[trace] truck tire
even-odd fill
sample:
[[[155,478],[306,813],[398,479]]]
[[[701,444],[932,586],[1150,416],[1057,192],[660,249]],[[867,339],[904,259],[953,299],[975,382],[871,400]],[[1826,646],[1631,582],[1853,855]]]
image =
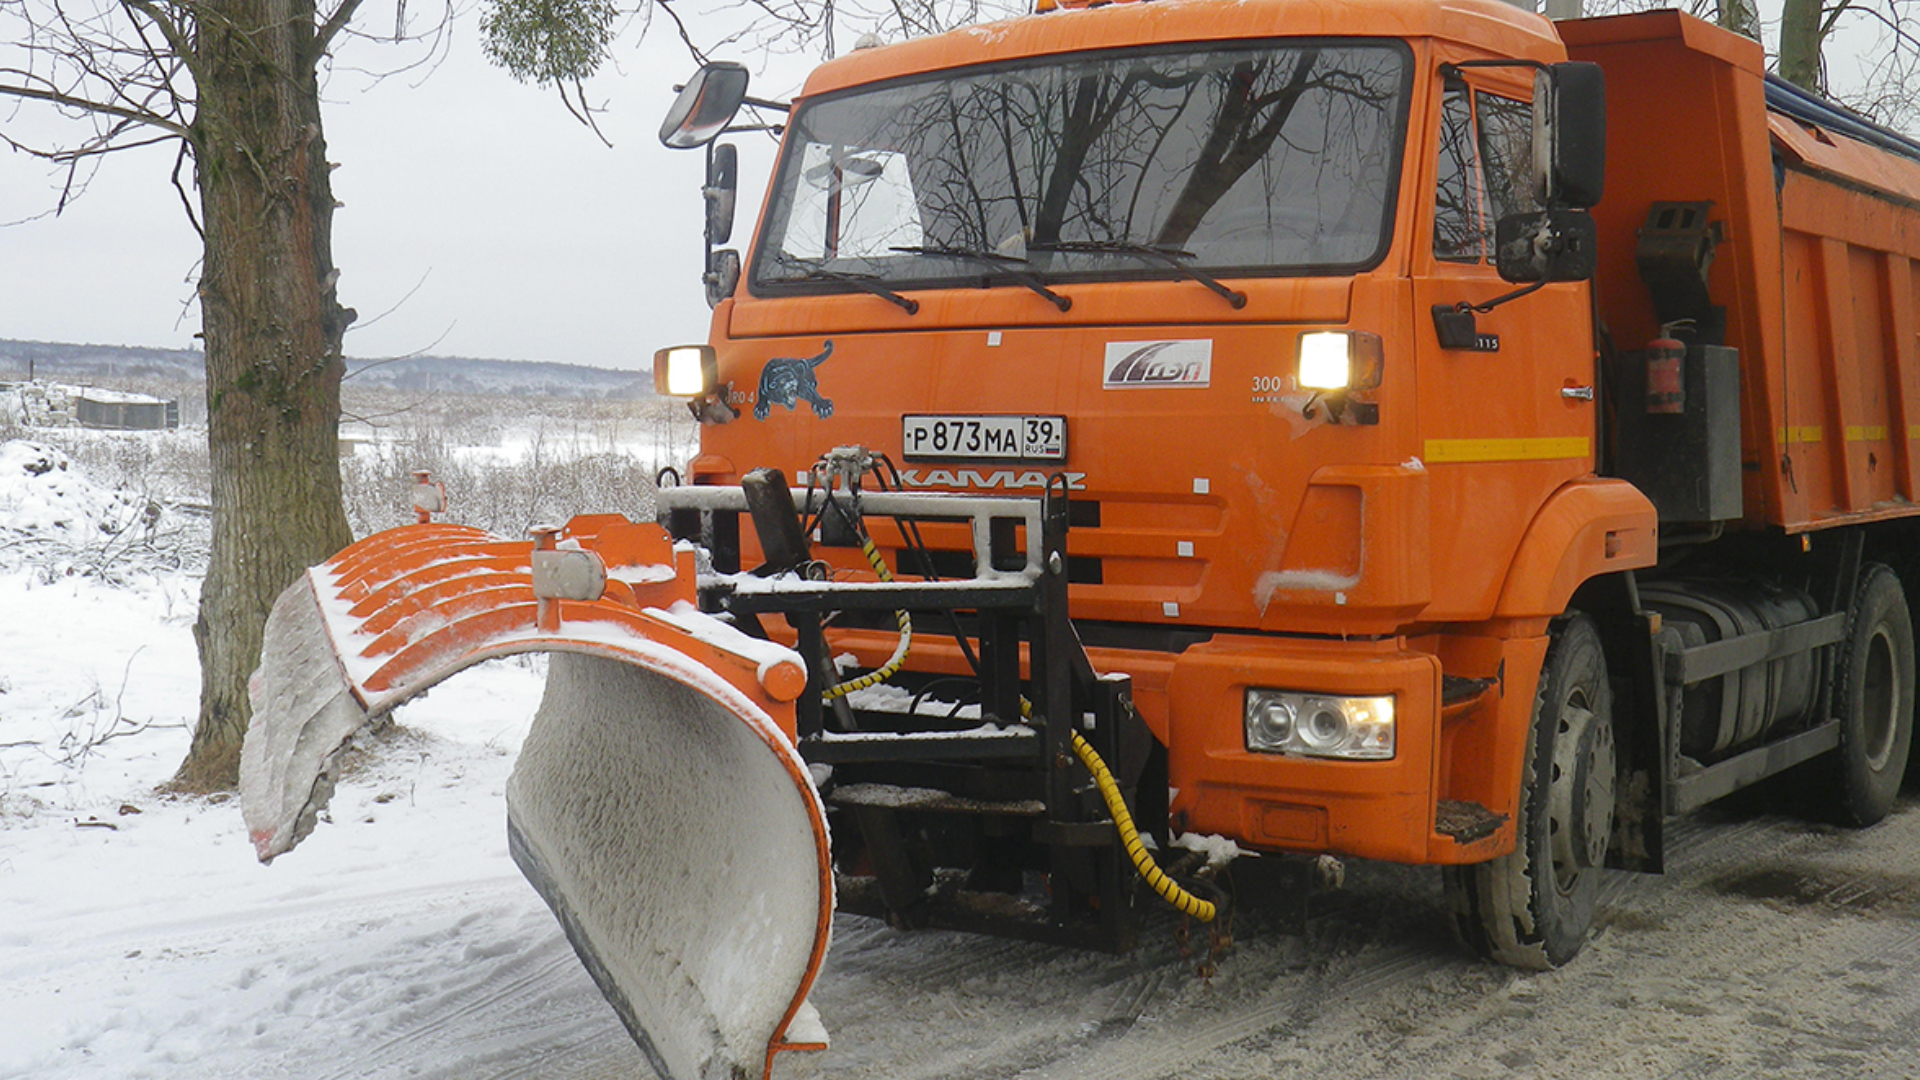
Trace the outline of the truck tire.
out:
[[[1516,825],[1517,840],[1514,852],[1479,865],[1446,868],[1445,880],[1456,927],[1464,943],[1480,956],[1514,967],[1545,970],[1568,963],[1584,945],[1594,919],[1600,868],[1604,866],[1614,818],[1617,762],[1612,713],[1612,697],[1600,635],[1589,617],[1576,613],[1556,623],[1536,694]]]
[[[1832,794],[1832,809],[1844,823],[1863,827],[1880,821],[1890,811],[1904,778],[1911,748],[1915,687],[1914,635],[1909,608],[1897,575],[1883,564],[1864,566],[1850,612],[1849,626],[1834,683],[1834,710],[1840,722],[1840,743],[1830,760],[1826,790]]]

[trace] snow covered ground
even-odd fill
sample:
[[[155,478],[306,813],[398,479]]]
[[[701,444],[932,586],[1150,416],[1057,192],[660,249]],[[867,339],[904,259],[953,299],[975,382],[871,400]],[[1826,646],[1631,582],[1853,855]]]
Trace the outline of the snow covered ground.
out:
[[[398,726],[353,771],[334,801],[330,824],[292,856],[266,868],[254,861],[236,801],[156,796],[185,753],[200,686],[192,633],[199,582],[185,573],[142,572],[135,559],[111,583],[67,559],[129,506],[62,463],[57,450],[0,444],[0,560],[0,1078],[463,1076],[477,1059],[530,1064],[578,1045],[585,1027],[641,1061],[506,854],[501,789],[540,693],[542,666],[532,661],[492,663],[400,711]],[[458,1049],[435,1053],[435,1030]]]
[[[196,581],[167,570],[122,574],[118,585],[78,569],[0,562],[0,1079],[351,1080],[394,1078],[593,1080],[648,1077],[648,1068],[505,853],[503,786],[543,681],[538,664],[498,661],[453,680],[402,711],[391,731],[368,740],[334,797],[329,822],[270,868],[254,861],[235,802],[154,795],[184,754],[198,686],[191,638]],[[1284,936],[1245,869],[1234,946],[1213,978],[1198,977],[1164,914],[1150,920],[1140,949],[1124,958],[948,933],[903,934],[871,920],[842,916],[815,1000],[835,1042],[827,1053],[782,1057],[778,1080],[1420,1078],[1918,1077],[1920,1057],[1920,805],[1907,798],[1884,825],[1856,833],[1762,812],[1724,807],[1674,825],[1667,878],[1615,878],[1596,939],[1570,968],[1532,976],[1469,961],[1451,942],[1437,879],[1425,871],[1354,863],[1345,892],[1325,900],[1306,939]],[[0,473],[0,542],[6,539],[8,490]]]
[[[0,580],[0,919],[0,1077],[317,1077],[339,1075],[464,1075],[460,1064],[486,1052],[467,1030],[445,1073],[421,1070],[412,1055],[385,1073],[373,1067],[381,1041],[419,1020],[455,1018],[478,999],[502,1005],[485,1029],[510,1032],[541,1013],[543,1001],[514,1002],[507,991],[526,973],[566,972],[567,1009],[618,1029],[540,904],[507,858],[500,791],[541,687],[538,667],[499,662],[406,708],[398,729],[344,783],[326,826],[294,855],[266,868],[254,861],[236,802],[154,796],[184,754],[198,693],[191,582],[156,580],[141,588],[110,588],[76,576],[46,586],[17,571]],[[535,1049],[509,1033],[501,1051],[515,1056]],[[415,1054],[428,1034],[405,1040]]]

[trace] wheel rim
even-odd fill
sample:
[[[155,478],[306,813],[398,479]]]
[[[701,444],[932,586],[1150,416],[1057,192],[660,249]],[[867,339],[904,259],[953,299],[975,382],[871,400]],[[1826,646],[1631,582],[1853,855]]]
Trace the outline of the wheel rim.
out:
[[[1900,695],[1892,642],[1885,626],[1877,626],[1866,643],[1864,676],[1861,699],[1862,745],[1865,763],[1871,771],[1880,772],[1891,759],[1897,724],[1896,712]]]
[[[1549,787],[1549,852],[1555,888],[1564,897],[1579,888],[1585,871],[1603,865],[1610,838],[1614,806],[1615,749],[1611,725],[1596,713],[1586,686],[1574,687],[1559,711]]]

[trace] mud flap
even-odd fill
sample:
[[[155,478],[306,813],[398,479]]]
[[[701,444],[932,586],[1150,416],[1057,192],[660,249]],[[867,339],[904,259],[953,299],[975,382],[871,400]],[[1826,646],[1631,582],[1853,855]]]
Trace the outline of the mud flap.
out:
[[[431,536],[403,529],[364,541],[286,590],[269,619],[263,662],[252,686],[255,714],[242,755],[242,807],[260,859],[270,861],[308,834],[330,795],[336,757],[357,730],[409,698],[483,658],[525,651],[551,652],[547,690],[507,787],[509,843],[515,861],[555,913],[581,960],[657,1071],[670,1080],[761,1080],[778,1050],[824,1048],[826,1034],[806,999],[827,947],[833,900],[825,813],[792,742],[792,701],[806,678],[796,656],[699,615],[682,603],[646,607],[646,599],[540,602],[511,546],[468,530]],[[464,558],[473,572],[471,589],[450,582],[445,566]],[[650,575],[663,589],[691,572]]]

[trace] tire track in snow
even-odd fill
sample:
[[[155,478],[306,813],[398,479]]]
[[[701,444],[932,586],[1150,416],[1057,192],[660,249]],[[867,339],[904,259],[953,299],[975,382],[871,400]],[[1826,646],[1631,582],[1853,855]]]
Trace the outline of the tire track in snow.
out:
[[[1616,874],[1605,883],[1610,912],[1589,951],[1563,972],[1523,974],[1471,961],[1447,939],[1445,902],[1427,872],[1354,865],[1348,893],[1335,897],[1304,939],[1280,936],[1257,905],[1238,915],[1238,943],[1213,980],[1199,980],[1171,938],[1177,919],[1151,912],[1138,950],[1126,958],[952,933],[903,934],[872,920],[843,915],[816,997],[835,1042],[831,1051],[781,1057],[775,1080],[1143,1080],[1341,1076],[1346,1080],[1398,1080],[1407,1076],[1603,1080],[1752,1076],[1909,1076],[1920,1036],[1920,882],[1906,892],[1902,874],[1920,878],[1920,806],[1904,801],[1889,826],[1856,834],[1776,816],[1717,814],[1671,823],[1667,880]],[[322,1068],[275,1075],[361,1080],[630,1080],[649,1071],[535,899],[518,913],[502,899],[485,905],[494,934],[533,940],[524,954],[482,956],[465,979],[447,980],[374,1032],[360,1052],[343,1039]],[[1769,868],[1799,874],[1807,887],[1780,897],[1729,892],[1729,882]],[[399,910],[380,897],[366,916]]]
[[[1151,1080],[1189,1075],[1195,1062],[1214,1051],[1277,1029],[1286,1030],[1301,1026],[1340,1001],[1374,996],[1458,962],[1456,958],[1430,953],[1418,944],[1395,943],[1364,950],[1359,954],[1316,958],[1318,970],[1292,976],[1278,975],[1261,991],[1226,1001],[1194,1003],[1150,1026],[1133,1026],[1126,1036],[1094,1047],[1045,1071],[1047,1076],[1059,1080]],[[1251,980],[1260,980],[1266,964],[1251,963]],[[1237,960],[1231,954],[1224,963],[1233,965]]]
[[[1920,880],[1907,892],[1900,875],[1920,876],[1920,807],[1908,801],[1886,827],[1854,833],[1783,816],[1722,808],[1669,823],[1667,878],[1612,874],[1605,883],[1607,913],[1589,951],[1562,972],[1522,973],[1470,960],[1448,937],[1445,903],[1430,872],[1353,865],[1349,892],[1316,919],[1307,939],[1280,938],[1255,907],[1242,912],[1237,945],[1211,983],[1197,980],[1164,936],[1172,923],[1150,921],[1134,966],[1076,962],[1043,947],[994,942],[957,956],[951,939],[924,954],[935,962],[916,970],[911,937],[846,936],[862,978],[824,987],[823,1011],[839,1042],[810,1069],[783,1077],[1028,1078],[1050,1080],[1145,1080],[1339,1075],[1348,1080],[1397,1080],[1409,1076],[1663,1080],[1666,1076],[1908,1076],[1920,1028]],[[1809,885],[1786,899],[1728,895],[1727,879],[1778,864],[1805,876]],[[980,1000],[1010,986],[1021,1008]],[[962,985],[945,976],[955,972],[985,977],[985,985]],[[971,1038],[952,1038],[954,1026],[976,1028]],[[999,982],[981,972],[1004,962]]]
[[[366,1050],[350,1052],[323,1080],[358,1080],[421,1057],[423,1049],[451,1047],[470,1037],[475,1030],[486,1031],[491,1039],[517,1028],[536,1033],[553,1025],[547,1020],[527,1014],[532,1008],[560,995],[574,983],[579,963],[570,950],[547,942],[530,954],[517,957],[483,972],[476,972],[431,996],[427,1007],[409,1006],[408,1014],[426,1013],[424,1021],[400,1027]],[[596,993],[593,1004],[602,1004]]]

